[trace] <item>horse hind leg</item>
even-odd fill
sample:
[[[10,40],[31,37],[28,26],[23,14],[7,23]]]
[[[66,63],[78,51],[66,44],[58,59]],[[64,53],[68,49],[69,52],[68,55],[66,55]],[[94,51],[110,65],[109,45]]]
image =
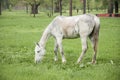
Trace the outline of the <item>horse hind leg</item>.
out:
[[[91,41],[92,46],[94,51],[94,54],[92,59],[92,63],[95,64],[96,62],[97,49],[98,41],[98,36],[99,35],[95,34],[89,37]]]
[[[87,50],[87,36],[83,36],[85,37],[81,37],[82,49],[82,51],[80,57],[78,59],[77,63],[80,63],[83,57]]]

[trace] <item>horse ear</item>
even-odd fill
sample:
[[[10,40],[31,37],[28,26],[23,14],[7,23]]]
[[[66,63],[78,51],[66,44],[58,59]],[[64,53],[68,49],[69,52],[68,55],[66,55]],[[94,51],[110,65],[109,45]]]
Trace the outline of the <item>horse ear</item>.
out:
[[[34,44],[36,44],[36,45],[40,47],[39,43],[38,42]]]

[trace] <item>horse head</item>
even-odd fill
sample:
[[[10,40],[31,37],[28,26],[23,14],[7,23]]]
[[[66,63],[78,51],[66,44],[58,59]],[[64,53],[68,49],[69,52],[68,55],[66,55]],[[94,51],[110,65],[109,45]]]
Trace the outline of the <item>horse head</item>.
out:
[[[41,61],[42,60],[45,53],[45,49],[37,43],[36,42],[35,51],[35,63],[37,63]]]

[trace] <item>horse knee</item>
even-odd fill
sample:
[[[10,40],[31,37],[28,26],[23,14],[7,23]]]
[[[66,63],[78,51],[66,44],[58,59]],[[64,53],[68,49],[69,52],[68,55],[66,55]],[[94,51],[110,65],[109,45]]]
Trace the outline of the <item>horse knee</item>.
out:
[[[83,47],[82,50],[84,52],[86,52],[88,48],[87,46],[85,47]]]
[[[58,49],[58,45],[57,44],[54,48],[54,53],[57,53]]]
[[[55,55],[57,52],[55,49],[54,51]]]

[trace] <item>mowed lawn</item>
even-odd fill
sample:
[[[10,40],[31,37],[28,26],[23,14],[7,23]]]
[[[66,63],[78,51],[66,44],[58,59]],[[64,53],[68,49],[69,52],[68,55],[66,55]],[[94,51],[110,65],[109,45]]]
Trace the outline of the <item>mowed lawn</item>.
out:
[[[93,54],[93,49],[92,51],[90,40],[88,40],[88,44],[89,48],[83,59],[81,64],[76,64],[76,62],[81,52],[81,42],[79,38],[77,39],[67,39],[63,40],[63,44],[66,60],[67,58],[67,63],[62,65],[60,53],[58,62],[54,62],[54,55],[53,51],[54,45],[54,40],[52,37],[48,39],[48,41],[46,45],[46,54],[42,62],[38,64],[34,64],[34,52],[35,42],[38,42],[40,39],[44,30],[51,21],[52,21],[53,17],[50,18],[45,15],[47,14],[42,13],[40,14],[35,18],[23,12],[3,12],[3,15],[0,16],[0,80],[120,80],[120,18],[100,18],[101,22],[98,51],[97,58],[97,64],[93,65],[87,63],[91,61]]]

